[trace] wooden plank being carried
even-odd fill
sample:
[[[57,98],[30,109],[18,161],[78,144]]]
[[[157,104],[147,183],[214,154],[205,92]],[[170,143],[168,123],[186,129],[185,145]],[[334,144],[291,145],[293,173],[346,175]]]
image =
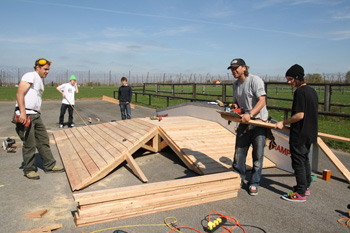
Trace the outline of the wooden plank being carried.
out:
[[[243,123],[245,124],[249,124],[262,127],[278,130],[286,131],[288,132],[290,131],[290,127],[285,125],[283,129],[277,129],[275,128],[276,124],[274,123],[270,123],[264,122],[257,120],[250,120],[250,121]],[[236,115],[238,114],[231,112],[216,111],[221,115],[221,117],[229,121],[238,122],[240,122],[241,118]],[[350,138],[343,137],[329,134],[318,132],[318,137],[320,137],[333,140],[344,142],[350,142]]]
[[[343,164],[329,148],[319,136],[317,139],[317,141],[318,145],[330,160],[336,167],[346,179],[350,184],[350,173],[349,171]]]
[[[106,96],[103,95],[102,100],[105,101],[112,103],[117,104],[119,105],[119,101],[120,100],[116,99]],[[135,105],[131,103],[130,102],[130,107],[134,109],[135,107]]]
[[[152,213],[195,205],[236,197],[238,189],[240,188],[240,179],[238,174],[233,172],[215,174],[169,181],[132,186],[100,191],[85,193],[75,194],[74,198],[79,204],[77,212],[75,216],[75,222],[78,227],[120,219],[138,216]]]

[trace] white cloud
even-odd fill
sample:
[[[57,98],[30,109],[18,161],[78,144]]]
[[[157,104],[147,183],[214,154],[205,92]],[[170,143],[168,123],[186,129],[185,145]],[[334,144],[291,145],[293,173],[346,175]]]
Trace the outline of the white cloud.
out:
[[[350,19],[350,13],[348,12],[338,12],[340,13],[336,13],[333,17],[333,19],[340,20],[345,20]]]
[[[70,51],[76,53],[80,53],[84,54],[88,52],[95,52],[108,54],[115,53],[140,53],[152,50],[156,50],[160,51],[165,50],[169,50],[163,46],[161,46],[146,44],[127,42],[129,43],[123,42],[113,42],[99,41],[93,42],[95,41],[90,41],[82,44],[72,44],[74,43],[65,44],[67,51]]]
[[[129,36],[142,36],[144,33],[139,30],[131,29],[120,28],[116,28],[108,27],[102,31],[102,35],[103,35],[108,38],[122,37]]]
[[[346,40],[350,39],[350,30],[347,30],[343,31],[339,31],[332,33],[336,36],[331,40],[339,41],[340,40]]]

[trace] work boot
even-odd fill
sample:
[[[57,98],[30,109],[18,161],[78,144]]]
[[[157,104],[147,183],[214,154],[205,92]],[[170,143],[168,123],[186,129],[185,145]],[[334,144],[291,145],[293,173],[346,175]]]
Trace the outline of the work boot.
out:
[[[35,171],[31,171],[28,173],[24,175],[29,179],[38,180],[40,179],[40,177]]]
[[[51,170],[45,170],[45,173],[60,173],[65,171],[64,168],[59,167],[55,165]]]

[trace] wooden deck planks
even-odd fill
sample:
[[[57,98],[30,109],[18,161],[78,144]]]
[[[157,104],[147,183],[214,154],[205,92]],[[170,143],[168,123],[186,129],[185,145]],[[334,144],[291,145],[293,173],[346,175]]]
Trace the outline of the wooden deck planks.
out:
[[[90,175],[86,168],[84,164],[80,159],[74,148],[71,144],[69,140],[64,131],[57,131],[53,133],[56,141],[56,144],[61,156],[69,182],[71,186],[72,190],[75,190],[75,187],[90,177]]]
[[[97,125],[85,126],[71,129],[61,130],[54,132],[54,136],[66,171],[69,182],[73,191],[78,190],[104,177],[116,167],[124,161],[127,160],[131,167],[142,180],[147,181],[146,177],[142,173],[129,153],[133,153],[150,139],[156,135],[157,130],[157,126],[153,125],[144,125],[138,122],[133,123],[129,125],[123,122],[121,123],[106,123]]]

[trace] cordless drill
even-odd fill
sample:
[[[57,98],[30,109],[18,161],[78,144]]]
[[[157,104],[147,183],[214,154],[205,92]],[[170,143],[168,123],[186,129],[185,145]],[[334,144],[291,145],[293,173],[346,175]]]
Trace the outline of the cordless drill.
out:
[[[27,116],[27,119],[25,124],[24,125],[24,132],[27,132],[29,129],[31,121],[31,116]],[[17,124],[21,124],[19,120],[20,116],[20,115],[15,114],[14,121],[13,123]]]
[[[238,108],[234,108],[235,105],[233,104],[229,104],[225,111],[228,112],[232,112],[230,111],[235,112],[240,115],[241,115],[247,112],[245,108],[242,107]]]

